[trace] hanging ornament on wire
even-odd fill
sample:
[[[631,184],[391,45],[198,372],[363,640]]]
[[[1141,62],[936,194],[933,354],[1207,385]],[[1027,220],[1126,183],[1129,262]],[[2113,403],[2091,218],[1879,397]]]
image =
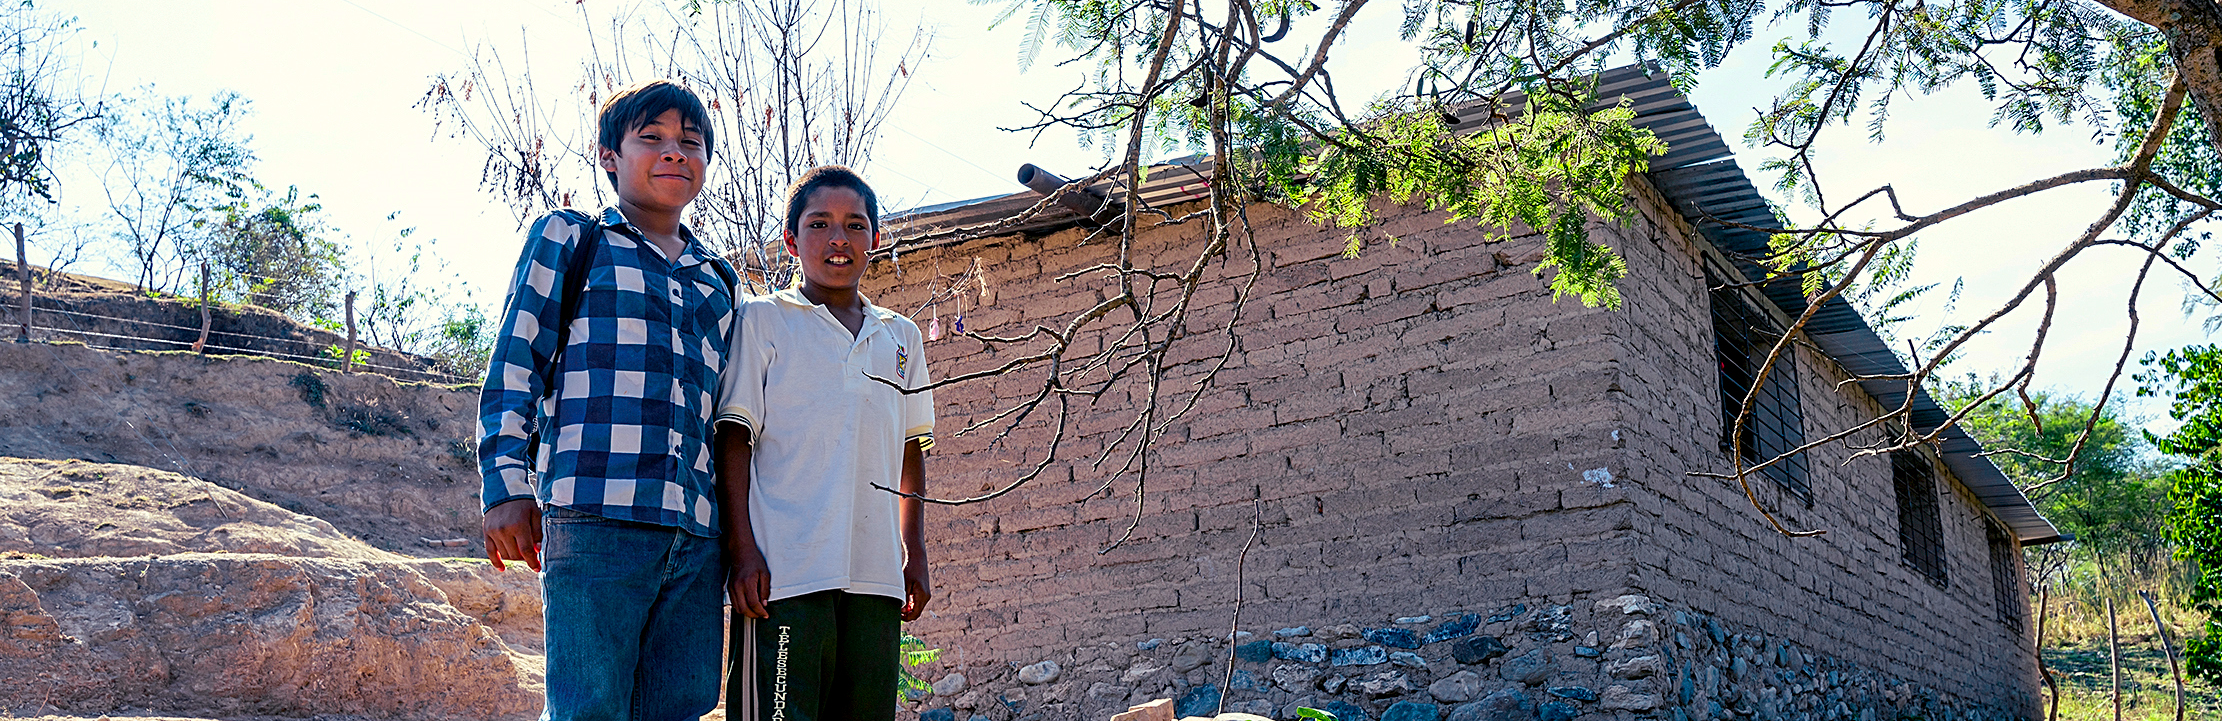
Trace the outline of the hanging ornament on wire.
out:
[[[941,338],[942,332],[941,324],[938,313],[938,305],[934,305],[934,314],[931,319],[926,333],[928,341],[937,341]]]
[[[960,292],[957,297],[958,310],[953,322],[953,332],[962,335],[965,331],[965,324],[964,317],[965,305],[962,294]]]

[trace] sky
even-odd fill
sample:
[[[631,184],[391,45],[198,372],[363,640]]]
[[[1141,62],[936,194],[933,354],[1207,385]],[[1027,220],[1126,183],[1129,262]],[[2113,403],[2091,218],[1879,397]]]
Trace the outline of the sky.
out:
[[[80,19],[86,86],[116,92],[150,84],[162,94],[204,96],[234,90],[254,102],[244,126],[260,159],[253,174],[264,183],[318,194],[330,221],[365,258],[409,226],[483,302],[497,302],[521,240],[515,217],[480,186],[483,151],[434,127],[434,117],[417,107],[435,76],[464,69],[468,50],[486,43],[513,52],[523,42],[545,83],[572,77],[584,47],[580,5],[568,0],[389,1],[345,0],[123,2],[80,0],[41,5]],[[1079,83],[1077,70],[1041,62],[1019,72],[1020,27],[988,28],[1000,7],[932,0],[886,5],[890,38],[922,25],[935,37],[864,169],[892,209],[1015,192],[1014,171],[1029,162],[1072,177],[1102,164],[1102,152],[1081,147],[1071,134],[1052,132],[1039,137],[1001,131],[1034,118],[1021,102],[1043,103]],[[1853,128],[1820,145],[1821,172],[1838,198],[1890,183],[1913,214],[1932,212],[1977,195],[2064,171],[2107,164],[2113,154],[2083,126],[2061,127],[2036,137],[1989,127],[1990,108],[1970,87],[1956,87],[1939,95],[1899,101],[1887,142],[1871,143]],[[2029,272],[2105,210],[2113,188],[2090,183],[1979,211],[1923,234],[1915,282],[1942,285],[1922,301],[1909,334],[1985,315],[2025,283]],[[2123,347],[2127,285],[2139,259],[2126,248],[2094,250],[2062,277],[2062,306],[2036,385],[2095,398]],[[1770,153],[1740,144],[1742,129],[1783,82],[1764,78],[1772,40],[1802,35],[1802,28],[1772,26],[1701,78],[1692,100],[1737,151],[1739,162],[1764,191],[1771,180],[1754,172]],[[1355,97],[1398,83],[1414,52],[1393,39],[1401,3],[1377,2],[1362,10],[1337,56],[1362,60],[1337,66],[1337,83]],[[2132,356],[2209,340],[2179,309],[2181,283],[2155,274],[2139,307],[2144,323]],[[2038,308],[2031,306],[1973,344],[1952,370],[1985,374],[2013,368],[2025,352]],[[82,213],[96,212],[101,195],[96,176],[77,169],[62,179],[61,203]],[[2130,415],[2165,430],[2164,407],[2128,398]],[[1966,291],[1948,316],[1945,289],[1963,278]],[[613,9],[596,0],[583,7],[599,18]],[[1798,218],[1811,214],[1777,197]],[[2125,376],[2116,392],[2135,387]]]

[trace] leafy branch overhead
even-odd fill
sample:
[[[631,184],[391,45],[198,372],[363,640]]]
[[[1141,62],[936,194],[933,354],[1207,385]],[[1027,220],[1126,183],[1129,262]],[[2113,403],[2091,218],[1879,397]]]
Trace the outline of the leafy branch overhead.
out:
[[[1536,4],[1414,0],[1395,5],[1268,0],[1171,3],[1164,0],[973,0],[1003,6],[997,23],[1020,23],[1019,65],[1081,69],[1074,89],[1031,106],[1039,117],[1014,132],[1073,131],[1106,162],[1063,195],[1108,179],[1118,216],[1090,237],[1118,242],[1116,260],[1059,280],[1096,284],[1099,301],[1063,325],[1009,338],[967,334],[985,343],[1033,348],[981,377],[1042,371],[1040,392],[983,420],[998,439],[1047,408],[1061,442],[1069,400],[1122,391],[1143,400],[1119,439],[1093,456],[1107,488],[1127,477],[1141,498],[1156,437],[1190,410],[1241,346],[1237,322],[1263,267],[1245,208],[1263,202],[1302,208],[1315,222],[1351,230],[1349,253],[1361,253],[1381,202],[1423,206],[1498,240],[1534,233],[1546,241],[1541,263],[1555,295],[1613,308],[1625,266],[1612,249],[1590,239],[1591,227],[1628,218],[1627,179],[1665,149],[1617,98],[1593,98],[1592,76],[1631,62],[1660,70],[1685,92],[1739,47],[1766,42],[1776,99],[1750,116],[1744,141],[1772,157],[1760,167],[1812,222],[1741,226],[1696,207],[1701,218],[1772,236],[1765,252],[1731,258],[1730,286],[1795,283],[1807,306],[1772,343],[1726,437],[1739,440],[1774,361],[1794,350],[1815,311],[1840,295],[1890,315],[1921,291],[1882,293],[1908,272],[1918,234],[1998,204],[2096,182],[2116,189],[2117,202],[2080,231],[2017,246],[2042,264],[1976,320],[1946,324],[1904,353],[1907,372],[1857,380],[1906,384],[1906,403],[1757,461],[1732,448],[1729,477],[1749,489],[1749,476],[1824,444],[1851,445],[1863,457],[1933,443],[1960,418],[1929,428],[1913,423],[1913,399],[1943,363],[2015,314],[2039,317],[2025,364],[1972,392],[1963,408],[1977,408],[2007,392],[2027,400],[2058,299],[2057,276],[2093,247],[2127,247],[2143,256],[2125,313],[2135,343],[2136,301],[2154,271],[2184,279],[2192,297],[2222,302],[2193,266],[2201,233],[2221,210],[2222,10],[2202,0],[1906,1],[1589,0]],[[2115,144],[2117,162],[1983,190],[1945,208],[1907,208],[1891,186],[1836,188],[1819,140],[1846,129],[1877,141],[1890,131],[1893,101],[1972,85],[1991,103],[2000,132],[2043,133],[2071,124]],[[1336,71],[1379,62],[1347,51],[1357,16],[1402,12],[1397,39],[1418,52],[1401,85],[1375,98],[1356,98],[1336,87]],[[1131,253],[1136,234],[1151,226],[1202,224],[1193,257],[1152,265]],[[1230,322],[1193,328],[1189,313],[1210,265],[1224,258],[1234,287]],[[1161,207],[1138,193],[1159,159],[1193,156],[1153,172],[1194,172],[1209,190]],[[2127,345],[2106,385],[2047,484],[2071,478],[2128,359]],[[1175,343],[1202,344],[1206,370],[1171,389],[1166,373]],[[978,501],[1026,484],[1059,457],[1055,443],[1011,483]],[[1114,339],[1083,354],[1074,339],[1095,330]],[[1008,221],[934,236],[992,235]],[[1947,158],[1924,174],[1954,172]]]

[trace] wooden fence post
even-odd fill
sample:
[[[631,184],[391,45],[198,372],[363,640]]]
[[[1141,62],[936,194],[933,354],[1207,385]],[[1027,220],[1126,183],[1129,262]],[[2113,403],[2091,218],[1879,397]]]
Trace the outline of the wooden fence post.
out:
[[[207,262],[203,261],[200,265],[200,316],[201,324],[199,338],[193,345],[194,352],[205,355],[205,348],[211,331],[211,314],[209,309],[210,295],[210,271]]]
[[[16,339],[17,343],[28,343],[32,309],[32,294],[31,275],[27,259],[24,230],[22,223],[14,223],[13,229],[18,258],[19,281],[21,290],[21,312],[18,335]]]
[[[355,309],[356,291],[349,291],[346,297],[345,319],[347,335],[347,343],[343,363],[343,374],[351,372],[357,346],[357,333],[355,315]]]

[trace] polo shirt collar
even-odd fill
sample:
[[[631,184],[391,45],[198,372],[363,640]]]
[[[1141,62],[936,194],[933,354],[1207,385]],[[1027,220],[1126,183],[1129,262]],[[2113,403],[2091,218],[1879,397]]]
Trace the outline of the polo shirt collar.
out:
[[[866,311],[866,323],[855,336],[860,340],[875,331],[889,326],[898,314],[894,311],[874,304],[869,297],[859,292],[859,297],[863,301]],[[819,306],[805,296],[799,285],[784,288],[773,293],[772,297],[781,302],[804,309],[814,309]]]

